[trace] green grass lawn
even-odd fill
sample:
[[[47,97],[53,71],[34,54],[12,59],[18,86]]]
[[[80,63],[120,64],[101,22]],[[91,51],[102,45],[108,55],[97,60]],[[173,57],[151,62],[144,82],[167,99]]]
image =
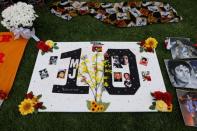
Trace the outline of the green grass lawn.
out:
[[[165,37],[170,36],[175,36],[190,37],[193,43],[197,43],[197,18],[196,16],[197,10],[196,6],[197,2],[196,0],[172,0],[170,3],[177,11],[179,15],[183,16],[183,21],[178,23],[160,24],[156,24],[142,27],[120,28],[105,24],[90,16],[82,16],[73,18],[72,20],[68,22],[58,17],[51,14],[49,10],[49,6],[44,7],[36,10],[39,16],[35,23],[36,34],[42,39],[51,39],[55,41],[108,41],[139,41],[148,37],[151,36],[155,37],[159,42],[158,48],[156,49],[160,65],[167,90],[173,93],[174,98],[173,102],[174,106],[172,113],[40,113],[36,115],[21,116],[18,111],[18,104],[24,99],[24,95],[27,91],[33,70],[38,51],[35,46],[35,40],[30,39],[27,46],[19,68],[17,74],[13,87],[9,95],[9,99],[4,102],[0,110],[0,131],[31,131],[35,130],[39,131],[48,130],[46,131],[55,130],[82,130],[86,131],[88,129],[93,131],[98,130],[118,130],[122,131],[127,130],[180,130],[178,131],[187,130],[196,130],[196,128],[190,127],[186,127],[184,124],[176,96],[175,90],[170,83],[163,60],[167,58],[171,58],[170,52],[164,49],[163,44]],[[0,25],[0,31],[8,31]],[[115,0],[108,0],[111,2],[115,2]],[[164,0],[168,2],[168,0]]]

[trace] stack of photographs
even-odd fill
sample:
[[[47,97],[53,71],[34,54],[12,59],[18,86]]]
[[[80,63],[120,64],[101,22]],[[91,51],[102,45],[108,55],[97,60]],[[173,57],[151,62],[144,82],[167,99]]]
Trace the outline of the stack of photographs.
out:
[[[172,58],[173,59],[166,59],[164,60],[167,71],[172,85],[177,88],[176,91],[179,103],[181,109],[182,115],[184,119],[185,125],[190,126],[197,126],[197,48],[193,46],[191,42],[190,43],[190,38],[169,37],[166,40],[168,48],[169,49],[171,50]],[[193,90],[195,91],[190,91]]]

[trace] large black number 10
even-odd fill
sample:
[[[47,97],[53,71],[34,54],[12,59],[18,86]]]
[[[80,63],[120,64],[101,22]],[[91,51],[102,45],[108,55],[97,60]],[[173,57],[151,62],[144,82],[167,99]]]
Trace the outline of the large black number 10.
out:
[[[104,73],[104,76],[108,76],[108,79],[105,79],[104,83],[105,82],[109,83],[109,87],[106,87],[106,89],[109,94],[118,95],[134,95],[140,86],[139,76],[137,68],[136,58],[134,54],[128,49],[109,49],[108,48],[107,53],[109,55],[108,59],[109,57],[108,61],[111,66],[111,71],[113,65],[111,61],[111,58],[117,56],[121,57],[126,56],[128,57],[129,67],[130,72],[132,75],[130,74],[130,77],[132,77],[132,87],[128,88],[124,87],[114,87],[113,85],[112,76],[113,74],[108,73]],[[67,52],[61,54],[61,59],[70,58],[70,62],[68,70],[67,81],[66,85],[55,85],[54,84],[52,93],[60,93],[79,94],[88,94],[89,92],[89,87],[87,86],[77,86],[77,82],[78,68],[80,63],[81,49],[80,47],[79,49]]]

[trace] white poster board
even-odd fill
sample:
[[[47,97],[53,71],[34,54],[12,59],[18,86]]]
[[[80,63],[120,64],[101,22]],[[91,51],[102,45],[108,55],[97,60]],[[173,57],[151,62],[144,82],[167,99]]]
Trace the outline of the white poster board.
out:
[[[109,59],[112,65],[112,74],[110,77],[112,81],[111,85],[109,85],[114,87],[105,87],[108,89],[103,92],[102,97],[102,101],[110,103],[106,111],[107,112],[156,112],[148,108],[152,105],[153,99],[150,93],[156,91],[166,91],[161,72],[156,53],[144,52],[140,52],[139,45],[135,42],[99,42],[103,44],[102,45],[102,52],[99,52],[103,54],[110,50],[111,52]],[[68,86],[66,88],[62,87],[69,84],[71,79],[73,81],[73,75],[78,73],[73,70],[71,73],[69,70],[71,65],[76,64],[75,63],[83,60],[76,61],[77,55],[80,51],[80,57],[85,54],[89,58],[93,53],[93,45],[89,42],[56,42],[59,49],[42,55],[40,50],[39,51],[34,69],[29,87],[28,92],[32,91],[36,95],[42,94],[41,100],[48,109],[39,111],[46,112],[89,112],[87,105],[87,100],[94,100],[94,96],[92,94],[90,89],[86,87],[86,91],[83,92],[83,85],[77,76],[76,82],[76,86],[80,86],[81,91],[73,89],[72,91],[67,88],[73,88]],[[119,59],[125,55],[129,58],[129,62],[135,66],[128,65],[127,67],[122,64],[122,68],[114,68],[114,60],[118,55]],[[124,75],[126,71],[133,76],[134,83],[130,84],[135,86],[128,86],[124,87],[125,83]],[[61,79],[57,78],[57,73],[65,69],[64,75]],[[151,79],[145,80],[142,75],[142,71],[145,75],[147,72]],[[140,63],[143,57],[146,59],[147,63]],[[119,79],[118,75],[121,75],[121,78]],[[55,57],[55,61],[51,60]],[[75,61],[71,60],[75,57]],[[73,90],[76,93],[71,93]],[[78,50],[78,52],[76,55],[76,50]],[[131,54],[132,58],[128,55]],[[60,85],[55,87],[54,85]],[[120,53],[125,52],[122,54]]]

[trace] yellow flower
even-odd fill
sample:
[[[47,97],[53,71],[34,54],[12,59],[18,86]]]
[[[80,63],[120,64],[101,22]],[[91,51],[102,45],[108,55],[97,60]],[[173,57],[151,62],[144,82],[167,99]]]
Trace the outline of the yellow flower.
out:
[[[145,40],[145,44],[143,45],[145,49],[146,48],[153,48],[153,49],[157,47],[158,43],[156,39],[151,37],[149,37],[149,38]]]
[[[172,112],[172,107],[173,109],[172,103],[169,107],[168,105],[168,110],[166,111],[171,112]]]
[[[54,44],[55,43],[51,40],[48,40],[44,43],[47,45],[51,48],[53,48]]]
[[[82,73],[86,73],[88,71],[86,66],[82,66],[81,69]]]
[[[97,112],[98,110],[98,106],[96,102],[94,101],[92,101],[91,104],[90,110],[93,112]]]
[[[103,112],[104,108],[104,105],[100,104],[102,105],[99,105],[99,110],[98,108],[99,112]]]
[[[93,107],[92,106],[90,110],[93,112],[97,112],[98,111],[97,108]]]
[[[106,81],[104,84],[105,87],[108,87],[109,85]]]
[[[34,111],[34,101],[33,101],[30,99],[24,99],[24,101],[22,101],[20,105],[18,106],[19,108],[19,112],[20,110],[21,115],[25,115],[32,114]]]
[[[85,62],[87,63],[91,62],[87,59],[85,59]]]
[[[98,104],[94,101],[91,101],[91,106],[97,105]]]
[[[156,109],[159,111],[163,112],[167,112],[168,110],[168,106],[165,102],[161,100],[157,100],[156,103]]]

